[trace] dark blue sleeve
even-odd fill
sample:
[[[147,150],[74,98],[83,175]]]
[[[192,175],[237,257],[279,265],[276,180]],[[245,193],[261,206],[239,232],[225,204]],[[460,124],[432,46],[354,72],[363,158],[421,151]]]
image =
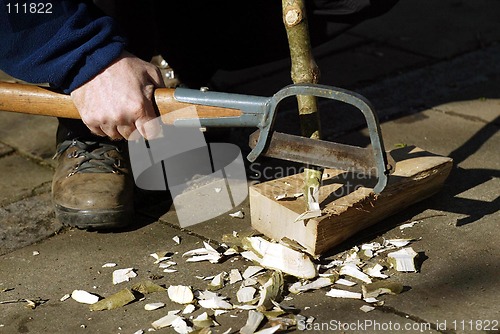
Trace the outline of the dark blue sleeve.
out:
[[[98,15],[90,3],[83,1],[72,1],[56,0],[44,2],[52,4],[51,13],[29,13],[30,2],[36,4],[32,1],[16,2],[20,5],[27,2],[28,7],[12,7],[16,1],[0,0],[0,69],[12,76],[25,81],[35,83],[48,83],[68,93],[80,86],[91,79],[116,59],[124,49],[125,39],[121,36],[113,19],[106,16]],[[42,0],[36,3],[44,3]]]

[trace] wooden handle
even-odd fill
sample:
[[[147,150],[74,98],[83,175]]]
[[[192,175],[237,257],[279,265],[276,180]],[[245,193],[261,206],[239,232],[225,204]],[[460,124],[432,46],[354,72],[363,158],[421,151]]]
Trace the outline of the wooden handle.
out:
[[[70,96],[56,92],[47,88],[23,84],[0,82],[0,110],[23,113],[58,117],[79,119],[80,115]],[[194,118],[207,118],[236,117],[241,116],[241,110],[225,108],[189,104],[176,101],[174,95],[175,89],[161,88],[155,91],[154,96],[157,107],[164,122],[170,124],[177,119]]]
[[[70,118],[81,118],[69,95],[60,94],[45,88],[31,85],[11,83],[4,82],[0,82],[0,110],[31,114]]]

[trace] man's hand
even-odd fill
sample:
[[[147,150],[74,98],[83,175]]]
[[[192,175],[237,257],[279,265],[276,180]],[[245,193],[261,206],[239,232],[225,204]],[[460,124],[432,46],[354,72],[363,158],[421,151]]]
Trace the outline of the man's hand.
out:
[[[127,139],[136,128],[144,138],[154,137],[156,131],[155,122],[145,123],[157,117],[153,104],[154,89],[165,86],[160,72],[157,67],[138,58],[124,51],[119,58],[95,77],[75,90],[71,94],[74,103],[78,110],[83,121],[92,132],[101,136],[107,136],[113,139]]]

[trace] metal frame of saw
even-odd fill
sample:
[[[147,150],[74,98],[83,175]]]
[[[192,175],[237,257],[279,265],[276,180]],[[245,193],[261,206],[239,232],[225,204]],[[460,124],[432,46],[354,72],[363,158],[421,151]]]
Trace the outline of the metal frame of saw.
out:
[[[177,119],[173,124],[177,126],[194,126],[198,124],[205,127],[256,127],[260,130],[255,145],[246,158],[252,162],[264,152],[277,133],[273,135],[273,125],[275,120],[277,107],[282,100],[288,97],[300,95],[310,95],[343,102],[353,106],[361,111],[367,124],[371,145],[371,149],[360,148],[355,146],[343,145],[296,136],[281,134],[283,140],[293,137],[298,138],[304,138],[306,147],[310,149],[315,146],[325,148],[324,152],[330,153],[332,157],[337,157],[337,161],[327,162],[318,162],[320,167],[334,167],[339,169],[346,170],[346,164],[342,162],[343,158],[349,160],[350,150],[361,150],[359,157],[368,154],[373,164],[369,170],[376,170],[377,182],[373,189],[375,193],[380,193],[388,183],[388,176],[392,167],[388,164],[383,142],[378,118],[370,102],[361,95],[351,91],[336,87],[314,84],[293,84],[283,88],[271,97],[265,97],[197,90],[182,88],[176,88],[174,97],[177,101],[194,104],[242,110],[242,115],[237,117],[201,118],[195,120],[191,119]],[[334,151],[338,148],[344,152],[343,156]],[[362,172],[360,168],[349,171]],[[288,160],[301,161],[294,158],[284,159]]]

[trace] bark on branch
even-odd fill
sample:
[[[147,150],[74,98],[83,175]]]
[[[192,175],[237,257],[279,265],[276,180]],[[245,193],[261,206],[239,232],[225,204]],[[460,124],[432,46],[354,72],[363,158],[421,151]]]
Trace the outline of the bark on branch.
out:
[[[305,4],[304,0],[282,0],[283,20],[287,34],[290,51],[291,61],[291,78],[294,83],[317,83],[319,79],[319,70],[313,56],[310,41]],[[317,106],[316,97],[312,96],[297,96],[300,123],[302,135],[308,137],[315,139],[320,139],[320,126],[319,115],[317,111]],[[305,181],[304,194],[309,211],[313,209],[309,204],[317,200],[322,174],[322,168],[305,168]]]

